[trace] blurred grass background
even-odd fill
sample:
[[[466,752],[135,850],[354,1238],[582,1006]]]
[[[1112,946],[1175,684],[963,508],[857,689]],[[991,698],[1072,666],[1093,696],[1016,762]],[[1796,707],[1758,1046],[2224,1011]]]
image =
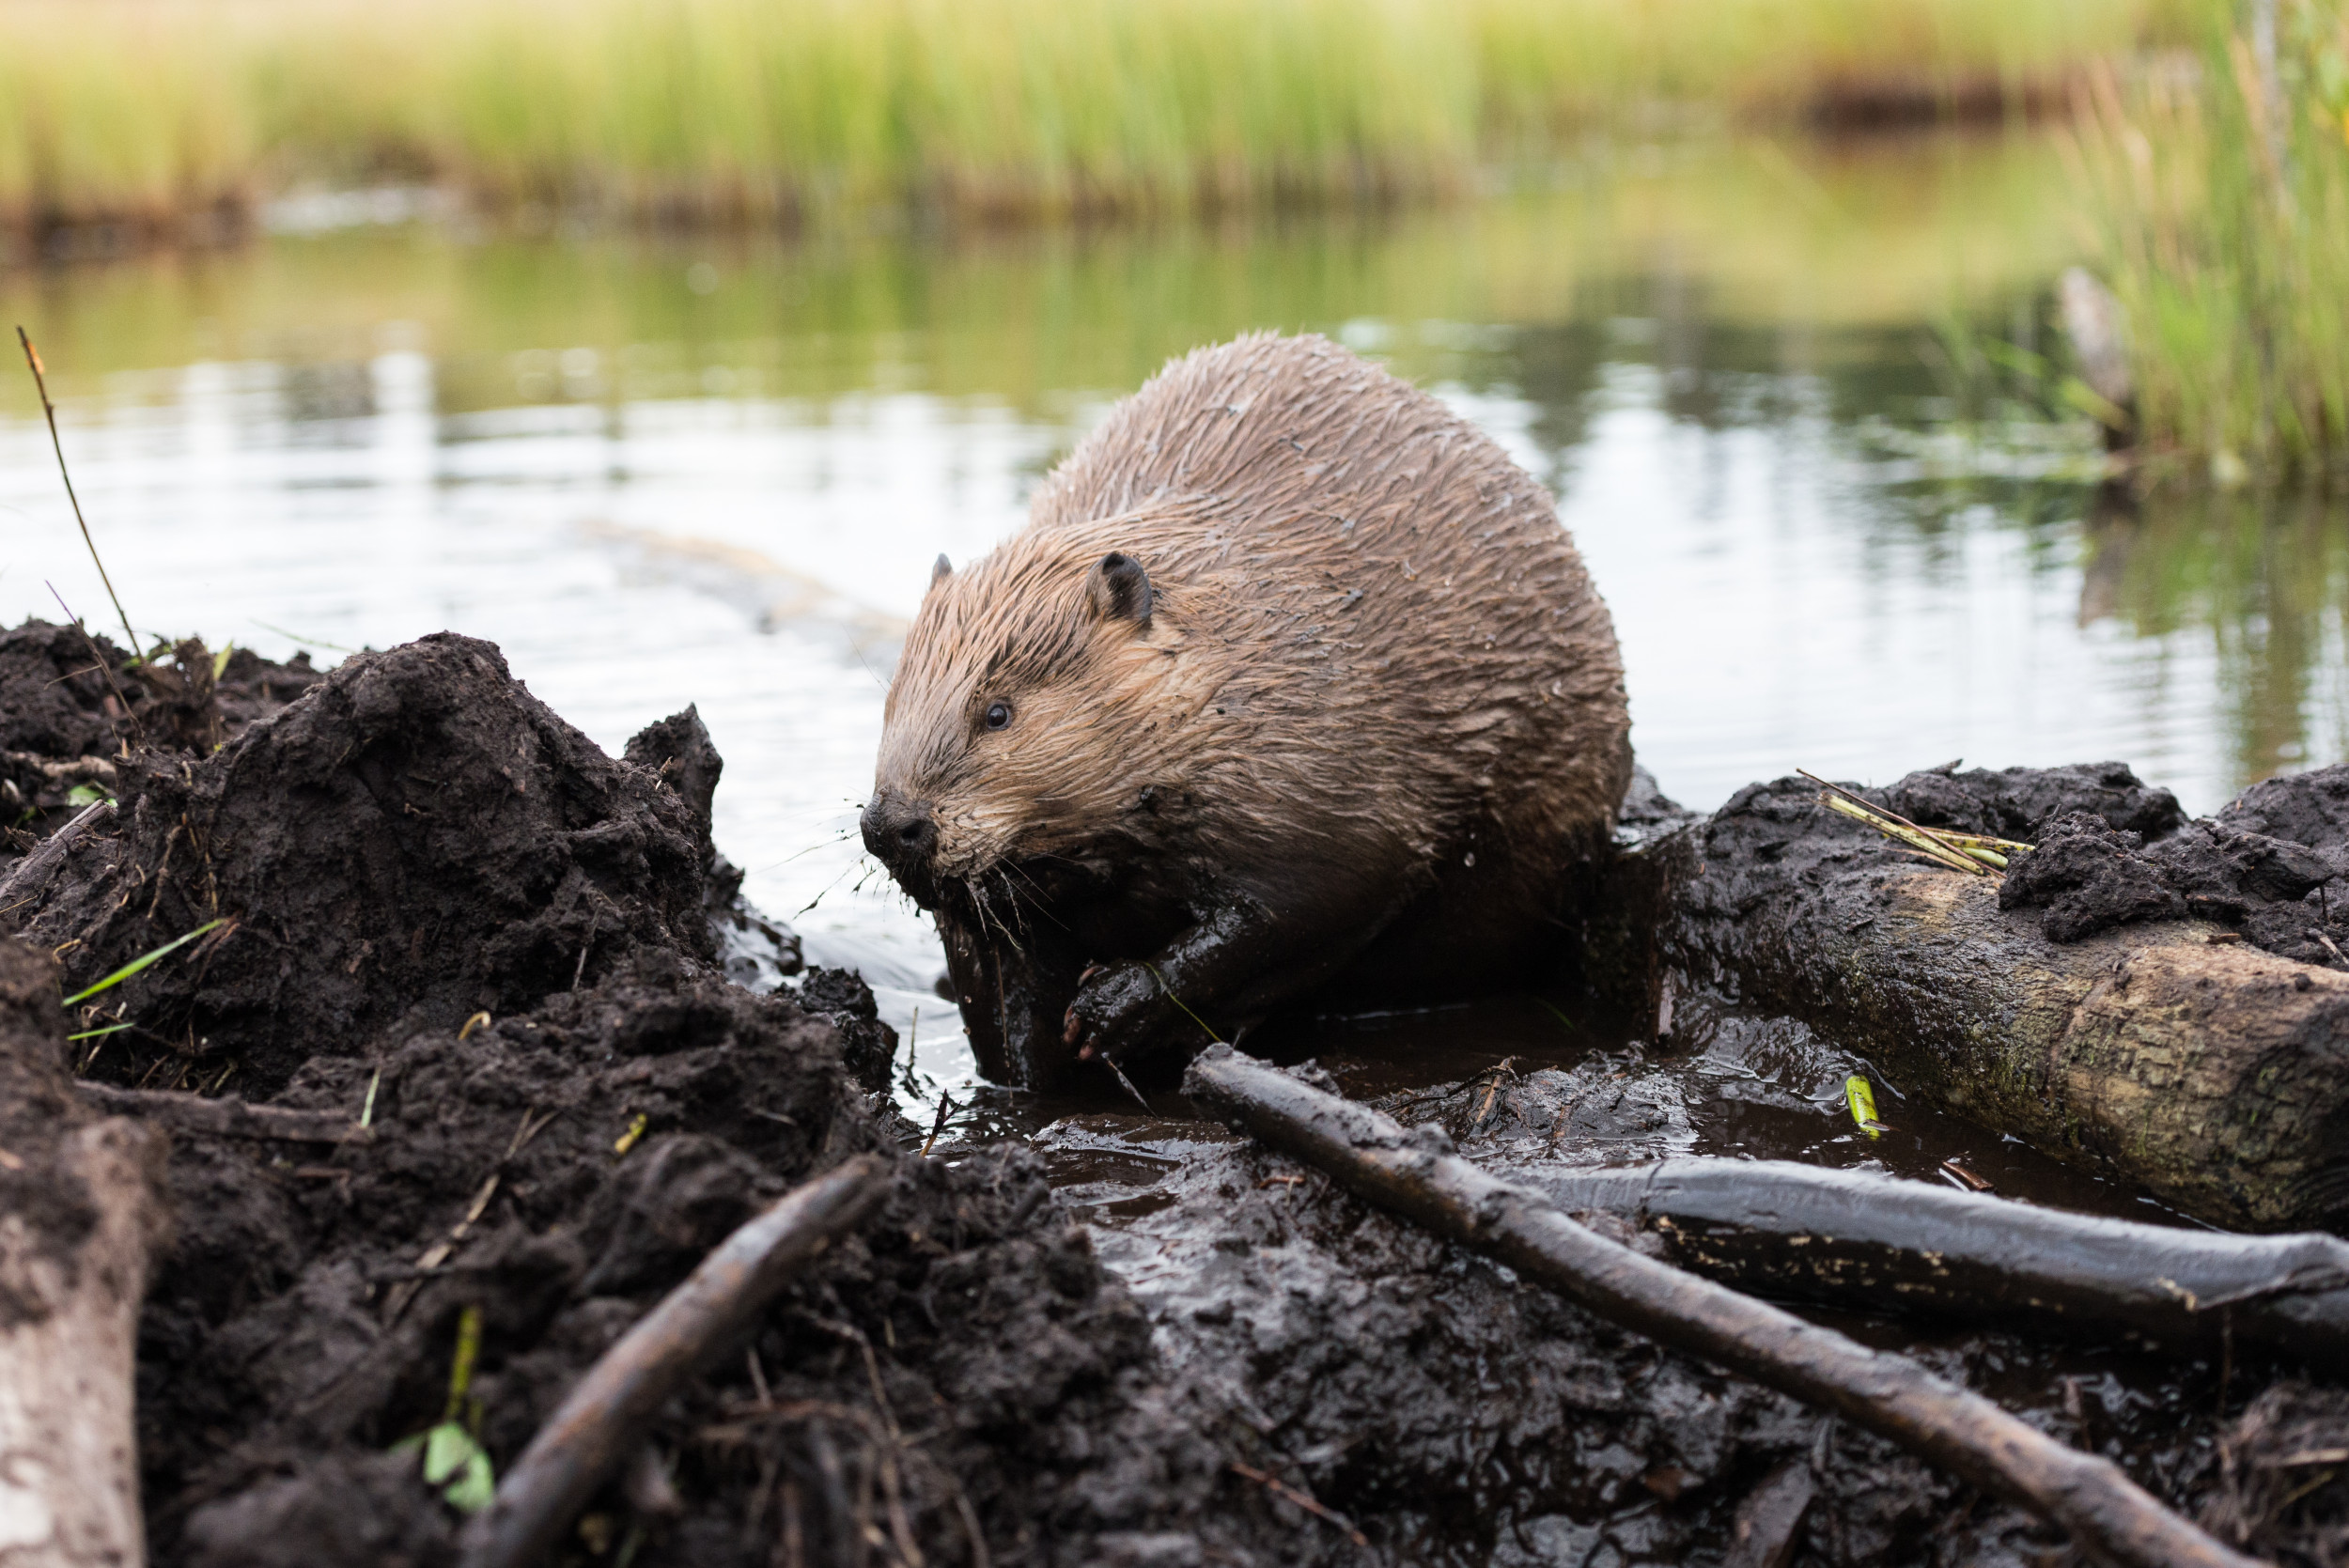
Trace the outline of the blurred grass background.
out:
[[[2349,16],[2338,0],[2281,0],[2211,16],[2196,70],[2146,73],[2125,81],[2105,68],[2092,73],[2092,108],[2077,126],[2075,170],[2096,220],[2101,268],[2126,310],[2138,384],[2139,441],[2155,472],[2205,473],[2223,487],[2252,478],[2326,478],[2349,450]]]
[[[2329,473],[2349,444],[2349,29],[2341,0],[0,0],[0,228],[49,249],[47,236],[101,228],[134,242],[232,236],[265,199],[291,191],[385,183],[441,185],[487,211],[570,214],[654,226],[831,229],[1109,216],[1221,218],[1304,207],[1374,209],[1539,180],[1590,145],[2055,114],[2080,198],[2076,246],[2119,295],[2130,328],[2147,472],[2238,480]],[[1762,170],[1761,200],[1839,200]]]
[[[884,230],[790,238],[746,229],[662,232],[621,227],[562,239],[420,224],[264,241],[235,253],[163,248],[74,272],[71,288],[39,289],[39,273],[17,272],[61,396],[100,396],[117,373],[211,360],[366,361],[385,320],[408,322],[440,365],[444,408],[510,407],[521,394],[511,355],[584,347],[615,367],[650,344],[674,344],[688,362],[606,388],[613,396],[690,396],[701,374],[718,370],[731,394],[825,401],[869,389],[881,344],[917,338],[907,389],[1003,400],[1024,416],[1053,418],[1057,392],[1130,388],[1176,353],[1255,323],[1329,329],[1350,318],[1505,326],[1550,323],[1628,280],[1669,272],[1686,316],[1760,334],[1786,334],[1798,359],[1817,336],[1849,330],[1906,335],[1947,309],[2004,320],[2077,252],[2077,227],[2047,194],[2065,176],[2045,138],[1992,135],[1834,141],[1757,136],[1703,138],[1651,156],[1593,154],[1568,181],[1455,205],[1291,214],[1233,213],[1212,222],[1102,226],[1021,225],[936,237]],[[0,412],[38,415],[29,381],[0,375]]]
[[[1496,160],[1548,157],[1580,132],[1688,123],[1912,118],[1962,110],[2015,113],[2059,97],[2092,63],[2186,38],[2208,0],[0,0],[0,221],[28,228],[104,222],[169,229],[302,184],[414,179],[455,183],[482,200],[562,204],[675,220],[817,218],[877,205],[917,205],[988,217],[1097,212],[1177,213],[1273,203],[1350,203],[1464,189]]]

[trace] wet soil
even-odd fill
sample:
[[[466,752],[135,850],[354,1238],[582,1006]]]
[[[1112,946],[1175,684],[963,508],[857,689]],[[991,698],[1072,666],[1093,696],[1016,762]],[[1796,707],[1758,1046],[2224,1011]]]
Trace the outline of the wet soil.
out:
[[[708,831],[720,761],[690,712],[654,726],[611,759],[527,694],[490,645],[445,635],[316,673],[241,676],[262,695],[141,744],[103,706],[113,691],[25,656],[22,681],[0,678],[0,722],[49,761],[109,746],[119,806],[0,919],[63,955],[68,994],[214,919],[212,931],[75,1009],[76,1063],[95,1077],[364,1116],[371,1137],[339,1146],[176,1136],[170,1168],[178,1236],[151,1285],[139,1352],[140,1434],[154,1560],[172,1565],[444,1561],[460,1518],[395,1445],[453,1414],[506,1466],[582,1371],[729,1229],[787,1187],[859,1151],[896,1162],[886,1212],[798,1280],[744,1347],[662,1412],[629,1478],[599,1497],[563,1553],[569,1563],[965,1562],[1055,1563],[1719,1562],[1743,1519],[1807,1564],[2066,1561],[2044,1529],[1862,1436],[1607,1325],[1361,1206],[1158,1095],[1149,1115],[988,1091],[959,1110],[932,1158],[889,1096],[898,1045],[854,975],[818,970],[779,993],[751,988],[797,965],[785,935],[742,909]],[[1830,1100],[1850,1062],[1801,1027],[1701,1001],[1661,1041],[1582,1024],[1564,996],[1504,998],[1441,1013],[1291,1021],[1280,1054],[1318,1057],[1353,1094],[1452,1128],[1469,1152],[1507,1169],[1740,1150],[1919,1174],[1961,1145],[2007,1191],[2144,1217],[2138,1200],[1946,1118],[1902,1112],[1895,1137],[1866,1141]],[[1865,1320],[1842,1327],[1913,1349],[2288,1562],[2338,1561],[2349,1483],[2299,1459],[2340,1415],[2341,1393],[2251,1356],[2152,1364],[2124,1351]],[[467,1309],[484,1323],[478,1371],[452,1403],[450,1363]],[[77,694],[41,730],[28,683]]]
[[[103,635],[30,620],[0,633],[0,877],[29,848],[90,800],[114,792],[116,765],[129,744],[198,757],[295,698],[322,676],[303,654],[284,664],[264,660],[248,649],[230,649],[218,658],[192,641],[145,660],[133,659]]]

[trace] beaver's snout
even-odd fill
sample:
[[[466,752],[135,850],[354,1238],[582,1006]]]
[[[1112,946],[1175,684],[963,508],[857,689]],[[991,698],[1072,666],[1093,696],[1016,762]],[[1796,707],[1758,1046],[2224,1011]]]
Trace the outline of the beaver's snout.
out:
[[[927,802],[909,802],[888,791],[877,793],[861,815],[862,833],[866,848],[888,868],[896,880],[925,908],[936,904],[933,859],[938,841],[938,826]]]

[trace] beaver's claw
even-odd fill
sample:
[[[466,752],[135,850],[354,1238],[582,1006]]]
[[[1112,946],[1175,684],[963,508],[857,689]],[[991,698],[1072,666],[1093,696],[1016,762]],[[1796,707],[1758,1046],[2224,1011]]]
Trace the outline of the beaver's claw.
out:
[[[1128,962],[1089,970],[1066,1016],[1064,1038],[1068,1045],[1083,1045],[1082,1056],[1097,1049],[1118,1063],[1128,1063],[1172,1048],[1193,1048],[1206,1044],[1212,1036],[1159,982],[1149,964]]]

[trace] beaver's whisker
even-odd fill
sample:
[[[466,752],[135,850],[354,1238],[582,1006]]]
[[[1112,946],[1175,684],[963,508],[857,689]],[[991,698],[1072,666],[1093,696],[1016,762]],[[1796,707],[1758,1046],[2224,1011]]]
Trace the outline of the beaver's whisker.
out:
[[[1003,944],[1017,954],[1022,950],[987,900],[983,889],[975,879],[965,879],[978,912],[983,934],[991,927],[999,934]]]
[[[1065,931],[1070,929],[1051,913],[1043,889],[1013,862],[1002,862],[1002,869],[1004,873],[1007,895],[1013,893],[1009,881],[1010,875],[1018,875],[1036,894],[1032,906],[1034,911]],[[1020,901],[1014,897],[1014,907],[1016,911],[1020,908]]]
[[[1017,923],[1023,935],[1028,931],[1020,901],[1017,895],[1017,890],[1011,886],[1008,877],[1003,877],[1001,892],[1005,903],[1009,908],[1013,922]],[[980,880],[983,886],[989,875],[1001,875],[1001,867],[991,867],[980,874]]]
[[[851,872],[857,871],[861,862],[870,862],[873,859],[867,854],[863,854],[842,869],[832,881],[794,915],[794,919],[815,908],[822,898],[833,892]],[[861,877],[853,891],[861,891],[864,879]],[[869,866],[865,874],[870,875]]]
[[[762,873],[794,862],[818,850],[859,838],[862,834],[851,829],[831,838],[818,841],[777,861],[757,868],[757,872]]]
[[[964,883],[978,912],[983,932],[990,921],[1012,951],[1025,957],[1024,950],[988,902],[981,880],[965,877]]]
[[[981,936],[985,935],[987,923],[985,913],[970,885],[969,877],[959,878],[966,893],[970,895],[971,904],[981,929]]]

